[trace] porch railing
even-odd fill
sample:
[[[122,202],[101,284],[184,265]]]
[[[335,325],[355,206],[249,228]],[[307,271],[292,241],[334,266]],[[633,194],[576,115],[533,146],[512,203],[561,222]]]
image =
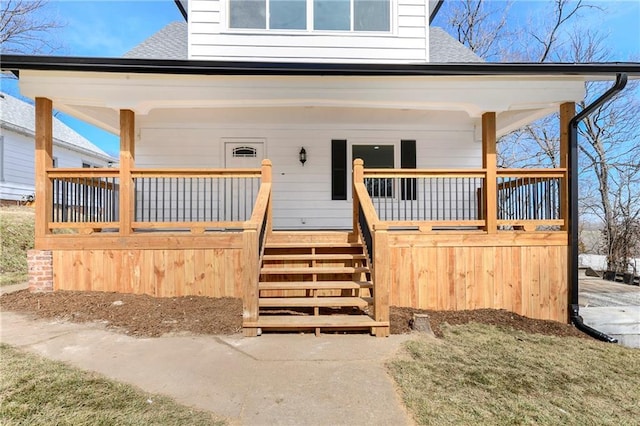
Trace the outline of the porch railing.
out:
[[[202,228],[226,228],[237,227],[251,217],[260,185],[261,169],[133,169],[132,176],[134,185],[134,221],[132,225],[134,229],[156,229],[183,228],[195,226]]]
[[[566,169],[554,168],[556,169],[498,169],[497,174],[497,192],[498,212],[497,225],[503,227],[517,227],[527,230],[535,230],[538,226],[542,226],[546,229],[553,229],[564,224],[564,220],[561,216],[561,189],[566,177]]]
[[[87,233],[107,229],[115,231],[129,229],[133,231],[189,231],[199,233],[212,229],[243,230],[247,222],[251,221],[264,179],[263,169],[131,169],[130,197],[133,201],[130,207],[120,205],[123,188],[120,170],[111,168],[73,169],[51,168],[46,171],[51,193],[49,204],[51,212],[47,225],[49,230],[64,229]],[[131,214],[123,215],[123,208],[131,209]],[[130,223],[122,223],[125,217],[131,217]]]
[[[52,193],[51,217],[49,223],[49,229],[68,228],[72,223],[74,228],[84,229],[99,228],[109,228],[118,227],[119,217],[119,173],[117,169],[64,169],[49,169],[47,173]]]
[[[565,169],[550,169],[498,169],[496,180],[496,194],[487,199],[487,175],[484,169],[427,170],[415,169],[363,169],[363,184],[379,218],[392,229],[418,228],[422,231],[453,229],[457,230],[487,228],[487,222],[483,206],[487,203],[497,203],[497,224],[500,230],[521,229],[532,231],[541,226],[548,231],[563,225],[561,192],[566,173]]]
[[[477,190],[485,185],[486,174],[485,170],[432,170],[410,169],[363,169],[364,184],[378,217],[392,228],[405,227],[418,227],[425,230],[435,227],[476,227],[485,226],[485,222],[481,217],[483,198],[483,192]]]
[[[353,203],[354,233],[362,240],[371,271],[371,278],[373,285],[373,296],[374,320],[382,322],[389,322],[389,307],[390,273],[388,236],[387,234],[388,224],[380,220],[369,193],[372,189],[371,184],[366,185],[363,176],[363,160],[355,160],[353,172]],[[385,327],[381,327],[376,330],[376,335],[383,336],[388,335],[389,330]],[[387,177],[380,177],[381,180]]]

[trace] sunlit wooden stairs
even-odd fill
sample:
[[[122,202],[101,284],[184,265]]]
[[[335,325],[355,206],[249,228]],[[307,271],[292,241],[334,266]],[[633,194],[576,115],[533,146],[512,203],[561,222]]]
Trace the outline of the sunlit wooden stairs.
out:
[[[317,334],[322,330],[366,330],[374,332],[377,327],[388,327],[388,322],[376,322],[369,314],[373,312],[372,300],[373,286],[367,260],[362,244],[343,241],[319,242],[302,239],[297,242],[289,240],[277,239],[274,241],[267,241],[260,272],[259,289],[259,317],[257,322],[244,325],[251,327],[257,327],[263,330],[290,330],[313,331]]]

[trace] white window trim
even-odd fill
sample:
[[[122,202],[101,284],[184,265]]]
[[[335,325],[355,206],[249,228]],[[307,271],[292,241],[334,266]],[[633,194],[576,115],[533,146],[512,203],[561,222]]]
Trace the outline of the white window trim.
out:
[[[266,28],[262,29],[252,28],[232,28],[230,25],[230,0],[221,1],[220,15],[225,29],[224,33],[253,34],[262,35],[266,34],[281,35],[302,34],[346,36],[370,37],[391,36],[397,36],[398,27],[397,23],[398,11],[398,0],[390,0],[390,14],[389,21],[390,29],[387,31],[360,31],[352,30],[317,30],[313,28],[314,19],[313,10],[313,0],[307,0],[306,16],[307,22],[307,29],[272,29],[268,28],[269,20],[269,0],[266,1]],[[354,28],[354,0],[350,0],[350,27]]]

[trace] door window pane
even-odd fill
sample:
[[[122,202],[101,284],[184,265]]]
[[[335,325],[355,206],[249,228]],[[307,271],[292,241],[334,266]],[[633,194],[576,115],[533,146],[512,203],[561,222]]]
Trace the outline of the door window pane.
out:
[[[230,28],[247,28],[266,29],[266,0],[230,0]]]
[[[349,31],[351,27],[350,22],[350,0],[314,0],[314,30],[342,30]]]
[[[270,0],[270,17],[269,28],[274,29],[306,29],[306,0]]]
[[[354,27],[355,31],[389,31],[390,27],[390,4],[389,0],[354,0]]]

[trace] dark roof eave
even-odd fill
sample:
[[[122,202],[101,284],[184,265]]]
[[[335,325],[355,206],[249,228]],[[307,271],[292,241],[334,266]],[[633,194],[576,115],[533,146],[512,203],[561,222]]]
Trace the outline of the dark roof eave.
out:
[[[327,63],[259,62],[251,62],[188,60],[173,60],[118,58],[0,55],[1,69],[7,71],[34,70],[121,73],[141,73],[191,75],[325,75],[348,76],[458,76],[521,75],[613,75],[617,73],[625,73],[631,76],[640,76],[640,63],[626,63],[620,62],[576,64],[560,63],[435,63],[413,64],[361,64]]]

